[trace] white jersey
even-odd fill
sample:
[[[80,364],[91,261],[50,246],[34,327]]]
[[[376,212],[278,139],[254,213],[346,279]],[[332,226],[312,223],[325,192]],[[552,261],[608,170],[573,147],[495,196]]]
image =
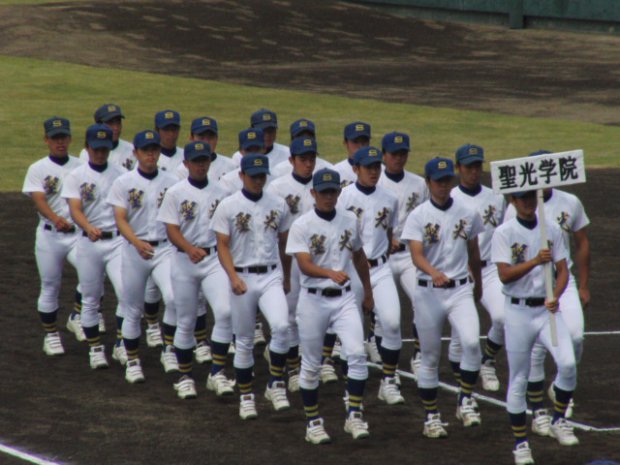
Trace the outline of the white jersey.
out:
[[[60,165],[54,162],[49,156],[41,159],[31,165],[28,170],[23,185],[22,192],[29,196],[34,192],[40,192],[44,193],[48,204],[54,213],[72,222],[67,203],[61,196],[64,178],[72,171],[83,164],[78,158],[70,155],[68,160],[64,165]],[[38,212],[40,223],[48,223],[50,222]]]
[[[243,186],[243,182],[239,176],[240,168],[236,168],[228,172],[221,177],[218,182],[219,187],[225,192],[230,195],[241,190]],[[270,173],[267,177],[265,188],[270,183],[273,178]]]
[[[157,217],[158,222],[178,225],[184,238],[193,245],[199,247],[213,247],[216,243],[215,233],[209,229],[211,220],[218,205],[226,196],[215,184],[210,182],[202,189],[194,186],[186,179],[179,182],[167,190]]]
[[[497,227],[502,223],[505,210],[505,204],[504,197],[493,193],[492,189],[481,185],[481,191],[475,195],[471,195],[462,189],[461,186],[456,186],[451,192],[451,196],[455,199],[460,199],[478,212],[483,220],[484,230],[478,237],[481,260],[490,262],[491,256],[491,243],[492,237]]]
[[[577,196],[557,189],[553,189],[551,197],[544,202],[545,214],[545,220],[554,222],[560,227],[563,233],[563,240],[565,248],[570,251],[570,237],[571,233],[578,231],[589,225],[590,221],[581,202]],[[506,210],[506,219],[513,218],[517,215],[514,207],[511,203]],[[567,262],[569,269],[572,268],[572,261],[569,255]]]
[[[229,158],[218,153],[216,157],[211,163],[208,172],[208,179],[210,183],[217,183],[223,175],[237,168],[233,161]],[[187,179],[189,172],[184,163],[180,163],[174,171],[174,175],[180,180]]]
[[[158,168],[161,170],[166,171],[173,174],[179,164],[182,164],[184,159],[184,149],[180,147],[176,147],[176,151],[174,155],[170,156],[167,156],[161,153],[158,161]]]
[[[270,170],[273,177],[276,178],[287,175],[292,173],[293,169],[292,165],[288,159],[286,162],[282,162],[277,165],[272,169]],[[333,164],[317,156],[314,172],[326,168],[333,169]]]
[[[395,181],[382,172],[377,186],[383,187],[397,197],[398,201],[398,220],[397,225],[394,229],[393,236],[396,239],[400,239],[404,225],[410,212],[429,198],[429,193],[424,178],[411,172],[405,171],[404,176],[400,181]]]
[[[171,175],[162,171],[158,171],[156,176],[152,180],[145,177],[137,170],[133,170],[124,174],[113,183],[106,201],[113,206],[117,206],[127,210],[127,219],[136,236],[142,240],[151,241],[161,241],[167,237],[164,225],[157,221],[157,215],[167,189],[179,181]]]
[[[282,199],[265,191],[257,202],[247,198],[241,190],[221,201],[215,212],[210,226],[212,230],[230,237],[230,249],[235,267],[274,265],[279,263],[278,234],[288,230],[290,226],[290,218],[287,205]]]
[[[269,184],[266,191],[271,193],[283,199],[286,203],[291,217],[291,223],[314,206],[314,199],[311,194],[312,181],[304,184],[295,179],[290,173],[289,175],[278,178]]]
[[[114,231],[116,227],[113,208],[106,201],[107,196],[114,181],[125,173],[125,169],[119,166],[109,163],[106,169],[100,173],[92,168],[87,162],[70,173],[65,179],[61,194],[64,199],[81,199],[82,211],[91,225],[104,231]]]
[[[361,237],[358,223],[354,214],[339,207],[336,212],[336,216],[331,220],[326,220],[318,216],[314,210],[309,211],[302,215],[293,223],[289,232],[286,250],[287,255],[293,255],[297,253],[309,253],[314,264],[324,268],[336,270],[346,270],[350,265],[352,258],[352,252],[359,250],[362,246]],[[311,277],[301,273],[301,286],[307,288],[326,288],[341,287],[330,279],[324,278]]]
[[[338,172],[340,176],[341,183],[341,187],[345,187],[351,184],[354,184],[357,180],[357,176],[354,171],[349,159],[348,158],[334,165],[334,170]]]
[[[541,236],[539,223],[532,229],[525,226],[516,218],[512,218],[497,228],[492,240],[492,262],[497,263],[504,263],[513,265],[533,259],[538,253],[541,248]],[[545,297],[546,293],[544,273],[544,266],[537,266],[520,279],[503,285],[503,291],[505,295],[518,298],[537,297]],[[547,221],[547,236],[552,245],[551,249],[554,263],[568,258],[568,252],[563,243],[562,232],[558,226],[550,221]]]
[[[387,233],[388,229],[393,229],[397,226],[398,216],[398,201],[396,197],[384,188],[377,186],[372,194],[365,194],[354,184],[343,189],[338,201],[338,206],[343,209],[351,211],[358,217],[364,250],[368,259],[377,259],[388,252],[390,246]]]
[[[485,230],[480,215],[460,199],[452,199],[452,204],[446,209],[440,209],[429,199],[411,212],[402,231],[401,240],[422,242],[424,255],[430,264],[451,279],[461,279],[468,276],[468,249],[467,242],[475,238]],[[431,279],[430,275],[418,269],[418,277],[427,280]]]
[[[128,171],[134,169],[137,165],[137,160],[135,157],[133,144],[125,140],[119,139],[117,147],[110,151],[108,162],[124,168]],[[86,149],[82,149],[80,153],[79,158],[85,163],[89,161],[88,153]]]
[[[275,142],[274,141],[273,149],[268,153],[264,155],[268,156],[270,169],[285,161],[287,161],[290,156],[290,150],[288,146]],[[237,151],[230,157],[237,167],[239,168],[242,157],[241,151]]]

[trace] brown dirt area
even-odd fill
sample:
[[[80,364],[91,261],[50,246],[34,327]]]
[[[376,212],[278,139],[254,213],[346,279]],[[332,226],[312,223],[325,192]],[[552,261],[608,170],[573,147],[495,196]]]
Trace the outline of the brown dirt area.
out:
[[[505,29],[397,18],[369,8],[321,0],[312,3],[268,0],[180,1],[125,1],[62,3],[52,5],[1,7],[0,53],[220,80],[231,82],[442,106],[488,110],[514,114],[559,117],[610,124],[618,124],[619,37],[538,31],[510,31]],[[291,395],[293,410],[275,415],[262,395],[267,369],[259,347],[255,353],[259,420],[243,423],[238,417],[236,401],[221,401],[204,388],[208,367],[196,367],[199,395],[196,401],[178,401],[171,386],[176,377],[163,374],[156,350],[144,350],[145,385],[128,386],[117,363],[106,371],[94,372],[88,368],[87,348],[64,329],[77,277],[69,265],[66,269],[59,317],[67,355],[52,360],[41,352],[42,333],[35,310],[39,285],[33,251],[36,218],[29,200],[19,193],[0,195],[0,242],[4,247],[0,271],[0,293],[3,297],[0,369],[0,442],[67,464],[129,465],[164,464],[379,464],[511,464],[511,434],[505,410],[482,402],[483,425],[477,429],[463,429],[454,417],[454,395],[440,392],[440,411],[450,424],[448,440],[435,441],[422,438],[422,410],[414,382],[404,379],[405,406],[389,407],[377,401],[378,373],[372,369],[364,403],[372,437],[364,442],[354,442],[343,431],[342,384],[321,387],[321,410],[334,443],[321,448],[303,442],[304,422],[300,396]],[[618,170],[589,171],[588,183],[569,189],[580,196],[593,224],[590,228],[593,260],[591,284],[592,303],[586,314],[587,331],[619,330],[620,318],[616,308],[620,298],[617,237],[620,206],[611,199],[619,197]],[[577,394],[576,422],[598,427],[620,426],[620,403],[615,389],[619,382],[616,336],[588,336]],[[620,461],[617,433],[577,432],[582,444],[574,448],[561,447],[550,438],[531,437],[537,463],[579,465],[604,458]],[[108,289],[104,308],[109,329],[113,327],[113,293]],[[498,368],[503,389],[492,397],[505,399],[506,364],[502,354]],[[400,368],[407,370],[412,345],[405,343]],[[410,337],[410,312],[403,311],[403,337]],[[22,464],[20,460],[0,454],[0,464]],[[441,380],[453,383],[445,362]],[[109,331],[104,340],[109,349],[114,337]],[[484,329],[489,325],[485,314],[481,313]]]

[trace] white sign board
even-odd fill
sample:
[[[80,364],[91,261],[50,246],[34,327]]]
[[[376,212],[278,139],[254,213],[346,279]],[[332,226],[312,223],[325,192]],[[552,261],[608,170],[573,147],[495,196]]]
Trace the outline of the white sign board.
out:
[[[493,191],[497,194],[507,194],[520,191],[541,189],[586,182],[586,177],[583,150],[562,152],[491,162],[491,174]]]

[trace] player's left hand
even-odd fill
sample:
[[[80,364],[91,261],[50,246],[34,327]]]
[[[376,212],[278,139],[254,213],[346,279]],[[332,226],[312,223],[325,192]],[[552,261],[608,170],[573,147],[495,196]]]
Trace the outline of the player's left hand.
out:
[[[87,234],[90,241],[95,242],[100,239],[101,235],[101,231],[99,228],[93,227],[92,226],[87,229]]]
[[[556,313],[559,309],[559,301],[557,298],[553,298],[545,301],[545,307],[552,313]]]
[[[204,249],[197,247],[192,247],[187,253],[192,263],[196,264],[203,260],[207,255],[206,251]]]
[[[591,297],[589,288],[587,287],[581,288],[581,286],[578,290],[579,295],[581,303],[584,308],[588,306],[590,302]]]
[[[399,240],[393,238],[391,242],[390,250],[390,254],[391,254],[397,251],[401,244]]]

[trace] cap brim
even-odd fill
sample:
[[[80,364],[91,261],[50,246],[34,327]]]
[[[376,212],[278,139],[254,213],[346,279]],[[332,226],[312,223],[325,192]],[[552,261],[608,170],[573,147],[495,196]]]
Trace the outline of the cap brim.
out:
[[[255,142],[251,142],[253,143],[247,144],[247,143],[241,146],[242,149],[246,151],[251,148],[254,147],[255,147],[259,150],[265,149],[264,148],[264,144],[258,144]]]
[[[479,162],[481,163],[485,161],[483,157],[475,156],[471,156],[464,159],[458,161],[459,164],[467,166],[468,165]]]
[[[271,122],[262,122],[254,125],[253,124],[253,128],[260,129],[274,128],[277,129],[278,127],[277,123]]]
[[[316,186],[313,186],[313,189],[317,192],[321,192],[332,189],[333,190],[340,190],[341,188],[340,184],[336,183],[323,183]]]
[[[291,152],[291,156],[298,156],[312,154],[317,155],[317,151],[313,149],[314,150],[305,150],[301,152],[297,152],[295,153]]]
[[[113,114],[107,115],[105,117],[101,118],[101,121],[104,123],[108,122],[116,118],[119,118],[123,119],[126,117],[121,113],[117,113]]]
[[[535,190],[532,190],[528,191],[523,191],[513,192],[509,194],[512,196],[518,198],[523,198],[536,195],[536,191]]]
[[[212,160],[212,154],[201,153],[201,154],[192,155],[191,157],[187,158],[185,158],[185,160],[190,161],[195,161],[201,159],[207,159]]]
[[[180,123],[176,122],[168,122],[170,123],[165,123],[162,125],[158,125],[157,128],[160,129],[169,128],[167,127],[174,126],[180,128]]]
[[[147,147],[152,146],[159,148],[161,148],[161,144],[157,142],[150,142],[139,146],[135,146],[136,149],[143,149]]]
[[[385,151],[391,153],[395,153],[401,151],[405,151],[409,152],[410,151],[410,147],[406,145],[402,144],[398,144],[400,145],[396,145],[390,146],[385,148]]]
[[[455,176],[454,172],[440,172],[434,174],[430,176],[430,180],[437,181],[444,178],[454,178]]]
[[[71,134],[70,130],[63,128],[56,128],[47,132],[46,135],[49,137],[53,137],[57,135],[64,135],[71,136]]]
[[[264,168],[260,167],[252,167],[245,170],[242,170],[244,174],[248,175],[249,176],[255,176],[261,174],[270,174],[270,173],[269,169]]]
[[[113,147],[113,142],[110,140],[95,140],[93,141],[89,141],[88,144],[91,148],[96,149],[103,148],[107,148],[111,150]]]
[[[378,164],[382,163],[382,157],[372,158],[372,159],[368,158],[359,162],[356,162],[357,165],[362,166],[369,166],[374,164]]]
[[[218,134],[218,131],[213,129],[212,127],[201,127],[203,126],[190,130],[194,134],[200,135],[205,133],[210,132],[216,135]]]

